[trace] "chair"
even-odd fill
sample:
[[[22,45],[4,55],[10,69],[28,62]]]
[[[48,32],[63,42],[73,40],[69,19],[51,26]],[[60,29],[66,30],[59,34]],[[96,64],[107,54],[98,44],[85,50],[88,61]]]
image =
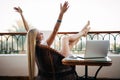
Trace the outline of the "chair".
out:
[[[48,47],[49,46],[39,45],[40,46],[36,45],[35,38],[36,40],[36,36],[32,36],[35,34],[37,34],[32,30],[28,32],[28,60],[29,66],[28,64],[29,70],[29,79],[32,80],[36,79],[37,80],[77,80],[77,76],[78,77],[76,72],[75,70],[75,66],[71,66],[63,65],[61,61],[64,57],[57,51],[52,48]],[[38,69],[38,74],[36,78],[34,78],[35,66],[34,67],[35,63],[36,62]]]

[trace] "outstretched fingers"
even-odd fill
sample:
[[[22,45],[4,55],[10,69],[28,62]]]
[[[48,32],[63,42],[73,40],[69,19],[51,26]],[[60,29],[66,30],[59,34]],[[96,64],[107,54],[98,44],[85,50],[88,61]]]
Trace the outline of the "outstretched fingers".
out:
[[[18,11],[16,12],[22,13],[22,9],[19,7],[14,7],[14,10]]]
[[[68,2],[66,0],[63,5],[61,3],[60,5],[61,13],[65,13],[69,7],[68,4]]]

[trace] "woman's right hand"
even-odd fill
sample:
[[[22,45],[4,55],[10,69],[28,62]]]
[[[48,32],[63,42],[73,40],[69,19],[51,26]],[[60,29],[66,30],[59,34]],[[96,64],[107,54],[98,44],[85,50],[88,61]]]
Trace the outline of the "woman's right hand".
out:
[[[15,9],[18,13],[22,14],[22,9],[19,7],[14,7],[14,11]]]

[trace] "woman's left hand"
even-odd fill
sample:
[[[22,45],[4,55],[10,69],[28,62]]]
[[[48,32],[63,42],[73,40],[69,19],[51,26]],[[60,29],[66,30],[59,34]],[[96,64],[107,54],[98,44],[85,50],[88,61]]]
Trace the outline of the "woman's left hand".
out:
[[[60,8],[61,12],[60,10],[61,14],[64,14],[67,10],[69,8],[68,3],[66,0],[63,5],[61,4],[60,3]]]

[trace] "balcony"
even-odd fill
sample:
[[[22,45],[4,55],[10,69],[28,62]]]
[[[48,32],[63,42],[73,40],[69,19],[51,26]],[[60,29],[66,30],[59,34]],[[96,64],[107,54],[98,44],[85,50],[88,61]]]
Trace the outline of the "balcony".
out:
[[[0,33],[0,76],[28,76],[28,67],[27,62],[26,45],[26,34],[28,33]],[[112,66],[108,67],[103,67],[98,76],[98,78],[105,78],[116,79],[120,79],[119,73],[120,75],[120,70],[118,66],[120,66],[120,47],[120,31],[91,31],[93,32],[89,32],[86,38],[82,37],[79,41],[78,44],[75,45],[73,49],[72,48],[73,53],[78,53],[76,54],[82,53],[85,49],[85,41],[88,40],[110,40],[109,52],[108,56],[112,59],[113,63]],[[61,40],[63,36],[72,35],[72,34],[76,34],[78,32],[59,32],[52,46],[54,48],[58,50],[60,50],[61,46]],[[85,74],[84,73],[84,66],[77,66],[77,69],[76,69],[79,75]],[[93,67],[89,67],[90,69],[90,75],[94,75],[95,69],[99,67],[95,66]],[[45,32],[45,35],[47,38],[47,34],[50,32]],[[36,72],[37,74],[37,71]]]
[[[79,53],[80,51],[84,51],[85,49],[85,41],[88,40],[110,40],[110,44],[109,49],[110,52],[119,54],[120,50],[120,31],[92,31],[94,32],[89,32],[86,38],[82,37],[83,38],[80,38],[79,42],[75,45],[72,51],[74,52],[78,52]],[[22,52],[26,51],[26,33],[0,33],[0,52],[1,52],[0,54],[18,54]],[[76,34],[78,32],[59,32],[52,46],[54,48],[58,50],[62,49],[61,48],[61,40],[63,36],[72,35],[72,34]],[[49,32],[45,32],[45,35],[47,38],[46,33],[49,34]]]

